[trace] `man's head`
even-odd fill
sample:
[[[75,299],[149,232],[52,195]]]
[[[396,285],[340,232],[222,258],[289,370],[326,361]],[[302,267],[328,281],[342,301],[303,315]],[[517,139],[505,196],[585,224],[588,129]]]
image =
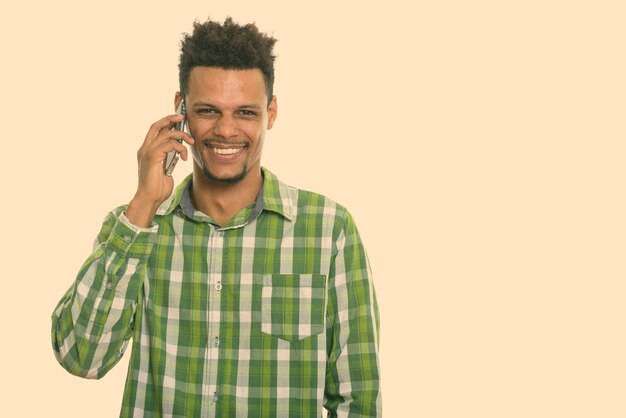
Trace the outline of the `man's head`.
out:
[[[261,178],[260,163],[266,129],[271,129],[277,114],[277,103],[272,91],[274,69],[272,48],[276,40],[259,33],[254,25],[239,26],[228,19],[222,25],[210,21],[203,24],[195,23],[193,35],[186,35],[182,43],[180,62],[180,92],[176,94],[175,101],[176,108],[183,99],[186,105],[186,117],[190,132],[195,141],[191,149],[194,160],[194,177],[198,182],[207,181],[213,184],[258,184]]]
[[[239,25],[229,17],[221,24],[210,20],[204,23],[194,22],[194,29],[191,35],[186,33],[181,43],[181,52],[179,62],[179,74],[180,92],[184,98],[188,90],[189,76],[192,69],[197,66],[212,67],[241,70],[258,68],[263,75],[267,97],[269,105],[273,95],[274,69],[275,56],[273,50],[276,39],[259,32],[255,24]]]

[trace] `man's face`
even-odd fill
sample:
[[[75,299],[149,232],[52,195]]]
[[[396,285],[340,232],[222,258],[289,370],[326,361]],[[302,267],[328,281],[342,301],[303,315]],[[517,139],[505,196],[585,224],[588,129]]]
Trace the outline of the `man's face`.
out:
[[[192,151],[195,164],[194,170],[200,170],[205,178],[213,182],[228,183],[237,183],[247,177],[249,173],[260,174],[260,162],[265,132],[272,127],[277,109],[275,97],[268,105],[264,79],[260,69],[238,70],[229,70],[213,67],[194,67],[190,73],[186,98],[186,113],[191,134],[195,141]],[[177,94],[177,105],[180,98]]]

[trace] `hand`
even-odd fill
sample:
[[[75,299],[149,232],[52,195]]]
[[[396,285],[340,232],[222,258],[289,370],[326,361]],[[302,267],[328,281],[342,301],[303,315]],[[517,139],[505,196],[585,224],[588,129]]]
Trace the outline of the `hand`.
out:
[[[175,150],[180,153],[182,159],[187,160],[188,153],[187,149],[179,140],[183,141],[190,145],[194,144],[193,138],[185,132],[171,130],[175,123],[182,121],[183,115],[170,115],[154,123],[150,128],[142,145],[137,152],[138,166],[138,187],[135,196],[129,204],[126,215],[130,222],[141,227],[149,227],[157,209],[171,194],[173,190],[173,177],[165,175],[164,162],[169,151]]]

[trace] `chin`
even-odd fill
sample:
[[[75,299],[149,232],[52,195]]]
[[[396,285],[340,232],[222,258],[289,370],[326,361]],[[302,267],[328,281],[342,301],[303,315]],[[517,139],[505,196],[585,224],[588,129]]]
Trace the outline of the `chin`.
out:
[[[211,173],[211,171],[204,166],[202,169],[202,171],[204,178],[210,181],[215,183],[230,184],[236,184],[243,180],[246,176],[248,171],[245,165],[240,172],[235,174],[227,175],[222,176]]]

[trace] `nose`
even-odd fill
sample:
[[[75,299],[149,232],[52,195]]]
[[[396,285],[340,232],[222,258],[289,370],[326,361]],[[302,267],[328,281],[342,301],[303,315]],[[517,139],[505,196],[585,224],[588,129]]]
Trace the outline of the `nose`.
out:
[[[235,120],[232,116],[228,115],[221,115],[216,121],[213,129],[215,135],[225,138],[233,137],[238,134],[238,130],[237,125]]]

